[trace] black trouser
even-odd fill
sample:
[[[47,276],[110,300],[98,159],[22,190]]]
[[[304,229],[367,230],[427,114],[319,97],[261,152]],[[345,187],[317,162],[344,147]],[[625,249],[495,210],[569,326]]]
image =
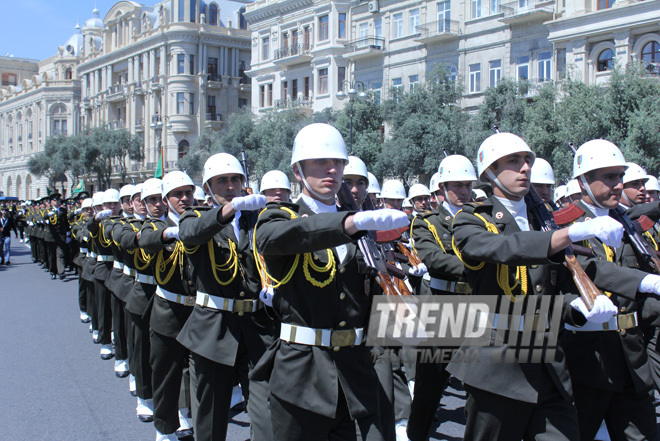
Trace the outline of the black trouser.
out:
[[[78,297],[79,303],[79,307],[81,312],[88,312],[87,294],[88,286],[89,282],[81,277],[79,277]],[[78,273],[82,275],[82,268],[78,266]]]
[[[108,291],[103,281],[96,279],[94,281],[94,287],[96,302],[99,338],[99,342],[106,345],[111,343],[112,319],[112,314],[111,299],[112,295],[110,291]]]
[[[48,267],[52,275],[53,274],[63,274],[66,266],[64,249],[62,245],[55,242],[46,242],[48,253]]]
[[[428,439],[431,428],[433,424],[433,420],[444,391],[447,385],[450,375],[446,370],[446,364],[427,362],[421,362],[418,360],[416,367],[416,372],[414,394],[407,429],[408,438],[412,441],[424,441]]]
[[[108,289],[108,294],[111,298],[112,325],[114,333],[115,357],[118,360],[125,360],[128,358],[127,339],[128,330],[127,329],[128,323],[125,317],[124,308],[126,304]]]
[[[86,280],[87,312],[91,319],[92,329],[98,331],[99,327],[98,310],[97,306],[97,302],[95,290],[95,282],[91,282]]]
[[[21,240],[25,238],[24,233],[25,227],[21,226],[19,227],[17,227],[19,232],[19,235]]]
[[[131,340],[129,356],[130,368],[131,373],[134,375],[136,383],[136,392],[138,396],[143,399],[149,399],[153,398],[152,378],[152,371],[150,361],[150,342],[149,319],[133,313],[129,313],[131,324]]]
[[[636,393],[631,383],[621,392],[608,391],[589,387],[579,383],[574,382],[573,386],[575,400],[580,428],[580,440],[593,440],[603,420],[605,420],[611,440],[655,440],[657,431],[652,389],[644,392]]]
[[[170,434],[175,432],[179,428],[178,408],[190,406],[190,397],[181,397],[189,387],[182,387],[184,369],[188,368],[189,351],[175,339],[158,333],[152,330],[150,331],[151,341],[151,347],[150,362],[153,373],[152,379],[154,406],[154,424],[159,433]],[[180,406],[180,398],[187,399],[187,406]],[[188,376],[187,381],[191,381]]]
[[[380,385],[379,395],[380,399],[380,409],[381,425],[385,440],[392,441],[396,440],[395,429],[395,425],[396,421],[409,418],[411,398],[405,375],[401,369],[401,363],[397,362],[395,366],[389,359],[389,355],[384,355],[374,363],[374,368],[378,377]]]
[[[38,247],[37,243],[37,239],[36,236],[32,235],[29,238],[30,247],[32,260],[35,262],[38,260],[37,247]]]

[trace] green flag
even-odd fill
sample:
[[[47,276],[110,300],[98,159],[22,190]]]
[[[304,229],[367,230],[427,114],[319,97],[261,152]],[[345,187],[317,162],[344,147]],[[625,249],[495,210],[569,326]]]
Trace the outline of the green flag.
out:
[[[162,179],[163,175],[163,157],[162,146],[159,157],[159,158],[154,176],[154,178]]]
[[[48,187],[46,188],[47,194],[47,196],[49,196],[54,192]]]
[[[84,192],[84,181],[85,180],[81,179],[80,183],[74,188],[72,192],[73,194],[82,192],[83,190]]]

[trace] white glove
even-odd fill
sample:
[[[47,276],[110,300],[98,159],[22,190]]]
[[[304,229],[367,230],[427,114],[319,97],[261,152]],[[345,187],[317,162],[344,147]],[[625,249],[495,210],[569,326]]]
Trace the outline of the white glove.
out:
[[[83,211],[81,210],[83,209],[79,208],[75,210],[74,214],[79,214]]]
[[[358,230],[386,231],[401,228],[410,224],[407,214],[405,212],[393,209],[384,208],[378,210],[357,212],[354,216],[354,223]]]
[[[49,211],[48,214],[49,217],[54,215],[57,213],[54,211]]]
[[[169,239],[173,239],[180,240],[179,233],[179,227],[177,226],[172,226],[174,227],[169,227],[164,230],[163,235],[165,238]]]
[[[274,291],[272,287],[265,287],[267,288],[262,288],[259,295],[259,299],[266,305],[272,307],[272,303],[274,295]]]
[[[409,274],[413,276],[421,276],[428,272],[428,270],[426,266],[422,263],[420,263],[420,264],[414,267],[409,268]]]
[[[112,215],[112,210],[108,209],[105,209],[96,214],[95,219],[97,220],[101,220],[108,217]]]
[[[71,242],[71,238],[70,237],[66,237],[65,242],[67,244],[69,244]]]
[[[652,293],[660,296],[660,275],[649,274],[642,279],[638,288],[638,291],[644,293]]]
[[[572,307],[582,313],[587,320],[594,323],[602,323],[606,322],[617,313],[617,308],[606,295],[599,295],[595,298],[593,307],[590,312],[581,298],[574,299],[570,304]]]
[[[240,211],[252,211],[264,207],[268,201],[264,195],[256,194],[240,197],[235,197],[232,201],[232,206],[235,210]]]
[[[620,246],[623,235],[623,227],[619,222],[608,216],[601,216],[582,222],[576,223],[569,227],[568,233],[570,238],[573,242],[577,242],[595,237],[599,239],[606,245],[610,247],[616,247]]]

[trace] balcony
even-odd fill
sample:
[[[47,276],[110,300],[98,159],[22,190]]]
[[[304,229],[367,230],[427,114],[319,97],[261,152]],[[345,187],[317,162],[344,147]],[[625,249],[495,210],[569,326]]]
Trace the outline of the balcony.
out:
[[[122,84],[117,84],[110,87],[107,92],[106,100],[110,102],[114,102],[121,101],[126,99],[126,95],[124,87]]]
[[[90,98],[83,98],[82,101],[82,107],[86,109],[88,109],[92,107],[92,104]]]
[[[207,128],[215,129],[216,130],[222,128],[223,122],[223,118],[221,114],[217,113],[206,113],[205,124]]]
[[[137,118],[135,122],[135,131],[138,132],[143,132],[144,130],[144,118]]]
[[[452,20],[441,20],[432,22],[419,26],[420,36],[414,40],[426,44],[450,41],[459,38],[460,35],[459,22]]]
[[[520,94],[526,98],[530,98],[538,96],[540,90],[543,86],[547,84],[551,84],[554,80],[547,78],[536,78],[532,79],[521,80],[519,83],[519,88]]]
[[[382,57],[385,51],[385,41],[383,37],[365,36],[347,43],[345,46],[348,52],[343,55],[344,58],[355,60],[365,59],[377,57]]]
[[[51,136],[67,136],[67,130],[54,130],[51,132]],[[10,141],[11,143],[11,139],[10,137]]]
[[[299,113],[310,117],[313,112],[312,106],[314,101],[309,97],[305,97],[301,96],[296,99],[292,99],[288,98],[275,100],[275,104],[274,108],[277,110],[292,109],[298,109]]]
[[[137,82],[135,85],[135,89],[134,91],[136,95],[145,95],[146,93],[146,92],[141,82]]]
[[[125,122],[122,120],[116,120],[109,123],[108,124],[108,129],[111,130],[119,130],[125,128]]]
[[[298,64],[310,62],[313,58],[310,51],[311,47],[307,44],[296,44],[290,46],[281,48],[276,50],[274,55],[273,62],[276,65],[285,67]]]
[[[208,88],[221,88],[222,86],[222,79],[221,75],[217,74],[208,74],[207,79],[208,82],[207,85]]]
[[[157,76],[155,76],[151,78],[151,90],[159,90],[163,87],[159,77]]]
[[[649,61],[641,60],[642,67],[645,77],[658,78],[660,77],[660,60],[653,60]]]
[[[518,0],[510,3],[503,4],[501,8],[504,16],[499,20],[509,25],[516,24],[522,24],[539,21],[544,21],[552,19],[555,5],[554,0]]]

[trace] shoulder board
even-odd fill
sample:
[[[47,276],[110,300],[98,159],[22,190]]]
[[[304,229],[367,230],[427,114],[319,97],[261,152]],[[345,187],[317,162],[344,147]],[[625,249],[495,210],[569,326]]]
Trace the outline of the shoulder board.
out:
[[[192,218],[197,217],[201,217],[201,213],[209,211],[213,209],[215,207],[203,206],[196,206],[192,207],[187,207],[185,212],[181,215],[180,221],[184,219]]]
[[[427,218],[433,215],[438,214],[436,211],[431,210],[427,210],[417,214],[417,217],[426,218]]]
[[[471,214],[472,214],[476,212],[480,212],[489,211],[489,209],[493,207],[492,206],[491,204],[485,204],[482,202],[471,202],[463,204],[461,212],[462,211]]]

